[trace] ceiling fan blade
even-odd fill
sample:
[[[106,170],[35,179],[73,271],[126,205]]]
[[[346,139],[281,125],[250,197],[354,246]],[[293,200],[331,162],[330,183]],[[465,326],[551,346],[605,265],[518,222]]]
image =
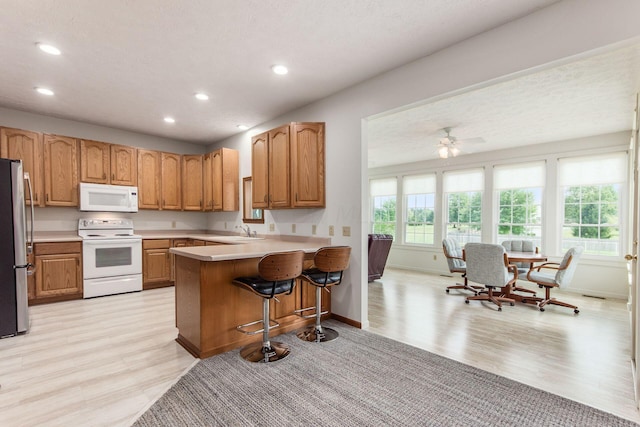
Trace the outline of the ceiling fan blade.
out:
[[[475,138],[459,139],[454,142],[457,144],[469,144],[484,143],[486,142],[483,138],[479,137],[473,137]]]

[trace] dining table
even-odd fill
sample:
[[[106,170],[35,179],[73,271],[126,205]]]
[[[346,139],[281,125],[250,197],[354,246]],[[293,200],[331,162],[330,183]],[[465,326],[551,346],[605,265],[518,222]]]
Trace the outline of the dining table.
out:
[[[536,252],[528,252],[506,251],[509,264],[517,263],[529,263],[529,269],[534,268],[534,263],[539,263],[546,262],[548,258],[544,255]],[[514,299],[516,301],[528,304],[537,304],[542,298],[530,295],[522,295],[512,292],[511,286],[502,288],[503,294],[506,297]],[[526,276],[521,278],[526,280]]]

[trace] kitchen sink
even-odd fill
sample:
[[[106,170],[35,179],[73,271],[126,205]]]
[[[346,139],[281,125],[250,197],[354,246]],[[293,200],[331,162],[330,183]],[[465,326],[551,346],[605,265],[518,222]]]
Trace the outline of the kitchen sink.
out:
[[[237,243],[247,243],[253,241],[265,240],[263,237],[234,236],[208,236],[210,240],[215,242],[232,244]]]

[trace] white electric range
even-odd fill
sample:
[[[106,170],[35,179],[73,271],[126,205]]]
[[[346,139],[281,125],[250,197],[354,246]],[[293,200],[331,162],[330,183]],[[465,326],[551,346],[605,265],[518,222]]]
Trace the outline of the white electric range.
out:
[[[129,219],[79,219],[78,234],[83,240],[83,297],[88,298],[137,291],[142,291],[142,237],[133,233],[133,221]]]

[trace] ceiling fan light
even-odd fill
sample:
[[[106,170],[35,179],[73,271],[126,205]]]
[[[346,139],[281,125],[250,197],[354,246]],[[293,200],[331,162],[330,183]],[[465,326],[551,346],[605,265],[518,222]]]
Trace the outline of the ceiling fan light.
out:
[[[449,147],[443,146],[438,149],[439,158],[444,159],[448,158],[449,151],[448,148]]]
[[[457,156],[459,154],[460,150],[456,147],[451,147],[449,150],[453,157]]]

